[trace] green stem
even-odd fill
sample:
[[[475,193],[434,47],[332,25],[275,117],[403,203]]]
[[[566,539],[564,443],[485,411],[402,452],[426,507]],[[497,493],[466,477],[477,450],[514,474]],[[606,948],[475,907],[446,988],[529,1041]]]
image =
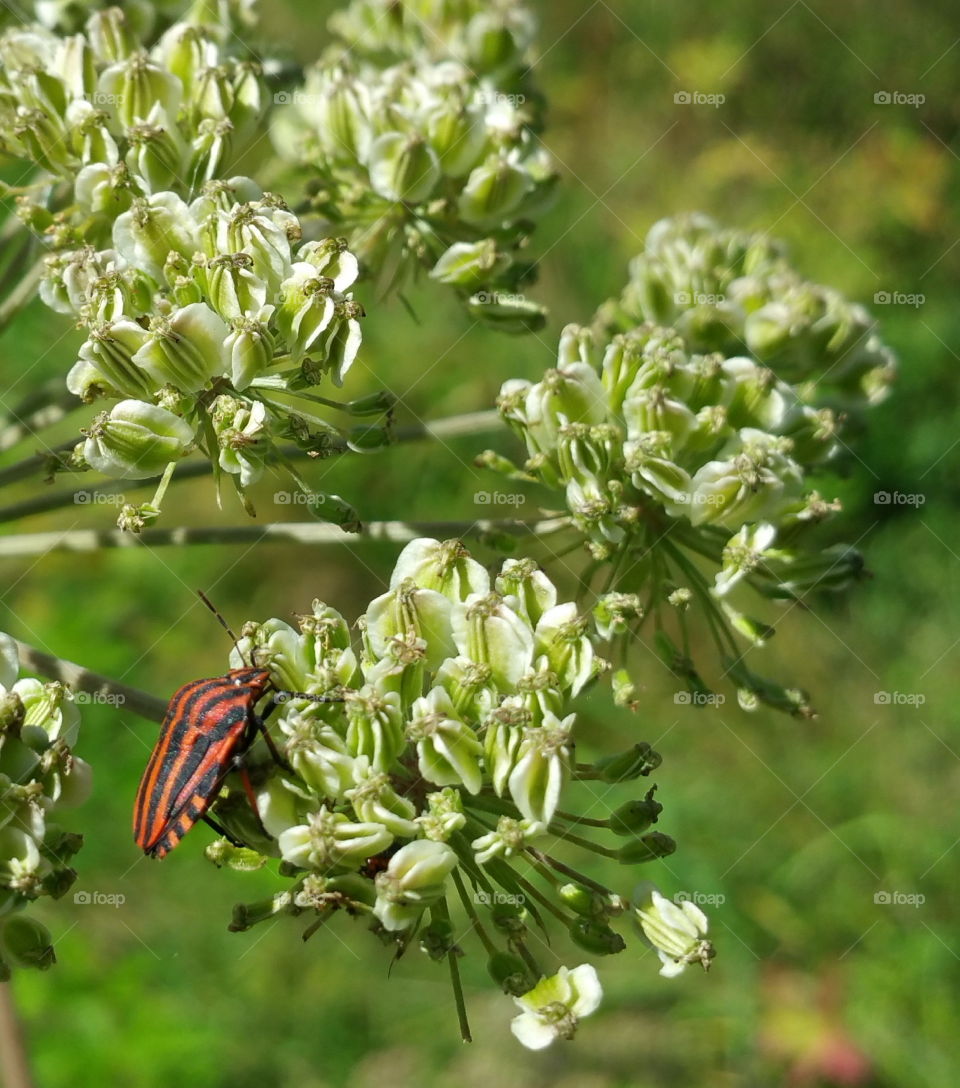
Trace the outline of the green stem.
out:
[[[50,679],[59,681],[73,690],[86,693],[105,702],[109,696],[111,702],[121,703],[124,707],[145,718],[159,723],[163,721],[168,706],[165,702],[137,689],[128,686],[96,673],[80,665],[39,650],[29,644],[15,640],[22,665]]]
[[[447,952],[447,959],[454,995],[462,1042],[468,1042],[472,1041],[459,969],[457,949],[453,948]],[[438,920],[449,922],[449,910],[445,898],[431,906],[431,915]]]
[[[551,530],[553,521],[534,522],[484,520],[480,521],[368,522],[356,533],[349,533],[334,524],[313,522],[283,522],[261,525],[149,528],[136,535],[117,529],[82,529],[21,534],[0,537],[0,558],[24,557],[65,551],[80,553],[92,552],[102,548],[196,544],[292,543],[307,545],[341,544],[346,540],[367,539],[405,543],[424,536],[444,538],[480,536],[491,533],[508,533],[519,536],[538,536]],[[12,506],[0,511],[0,523],[5,519]]]
[[[610,889],[586,876],[569,866],[533,847],[527,847],[527,852],[540,863],[547,865],[567,877],[603,895],[610,895],[614,894]]]
[[[479,917],[478,913],[458,871],[454,868],[452,878],[465,911],[472,921],[473,926],[487,953],[491,957],[499,951],[489,936]]]

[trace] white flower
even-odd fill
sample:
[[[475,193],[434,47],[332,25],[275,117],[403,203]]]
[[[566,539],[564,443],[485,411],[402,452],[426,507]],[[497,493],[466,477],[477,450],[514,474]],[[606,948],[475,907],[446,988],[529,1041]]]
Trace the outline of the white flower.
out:
[[[511,1023],[511,1031],[526,1048],[537,1050],[547,1047],[557,1038],[573,1039],[579,1021],[597,1010],[602,997],[602,989],[595,968],[587,963],[570,970],[562,965],[556,975],[543,979],[530,991],[514,1000],[523,1011]]]
[[[682,973],[688,964],[699,962],[707,969],[714,954],[712,943],[704,939],[708,929],[708,920],[702,911],[689,899],[677,904],[661,895],[656,889],[649,892],[648,906],[636,908],[637,919],[645,936],[657,952],[662,964],[660,974],[668,979]]]

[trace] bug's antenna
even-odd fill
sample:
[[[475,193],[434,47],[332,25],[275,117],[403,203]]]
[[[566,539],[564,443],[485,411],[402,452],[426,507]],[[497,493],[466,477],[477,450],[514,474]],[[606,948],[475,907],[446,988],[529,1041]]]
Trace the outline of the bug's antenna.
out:
[[[237,651],[242,654],[239,648],[239,641],[236,635],[222,615],[213,603],[208,598],[203,591],[198,589],[196,592],[202,601],[213,614],[232,640]]]

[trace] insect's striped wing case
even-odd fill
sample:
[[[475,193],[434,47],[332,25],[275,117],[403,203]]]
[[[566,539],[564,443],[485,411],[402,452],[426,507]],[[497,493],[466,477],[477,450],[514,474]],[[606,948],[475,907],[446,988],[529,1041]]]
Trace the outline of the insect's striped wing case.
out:
[[[179,689],[169,703],[160,734],[141,781],[134,808],[134,840],[146,854],[159,858],[165,856],[209,809],[232,766],[234,757],[242,752],[250,741],[256,724],[255,706],[271,683],[268,670],[242,667],[220,677],[192,681]]]

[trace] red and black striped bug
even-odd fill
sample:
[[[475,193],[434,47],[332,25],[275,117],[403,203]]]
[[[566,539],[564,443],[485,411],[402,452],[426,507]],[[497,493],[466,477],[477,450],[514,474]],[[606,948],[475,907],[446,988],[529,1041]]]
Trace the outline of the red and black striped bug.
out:
[[[282,697],[295,695],[314,701],[334,701],[331,697],[274,691],[274,703],[258,716],[256,706],[274,684],[268,669],[253,665],[232,669],[222,676],[191,681],[180,688],[171,698],[155,746],[140,783],[134,807],[133,828],[135,842],[149,857],[164,858],[200,819],[210,824],[218,833],[230,837],[207,813],[231,772],[239,768],[250,801],[256,811],[255,798],[241,761],[258,733],[262,734],[276,762],[284,763],[262,720]],[[211,609],[236,644],[237,639],[210,601],[200,592],[201,599]]]

